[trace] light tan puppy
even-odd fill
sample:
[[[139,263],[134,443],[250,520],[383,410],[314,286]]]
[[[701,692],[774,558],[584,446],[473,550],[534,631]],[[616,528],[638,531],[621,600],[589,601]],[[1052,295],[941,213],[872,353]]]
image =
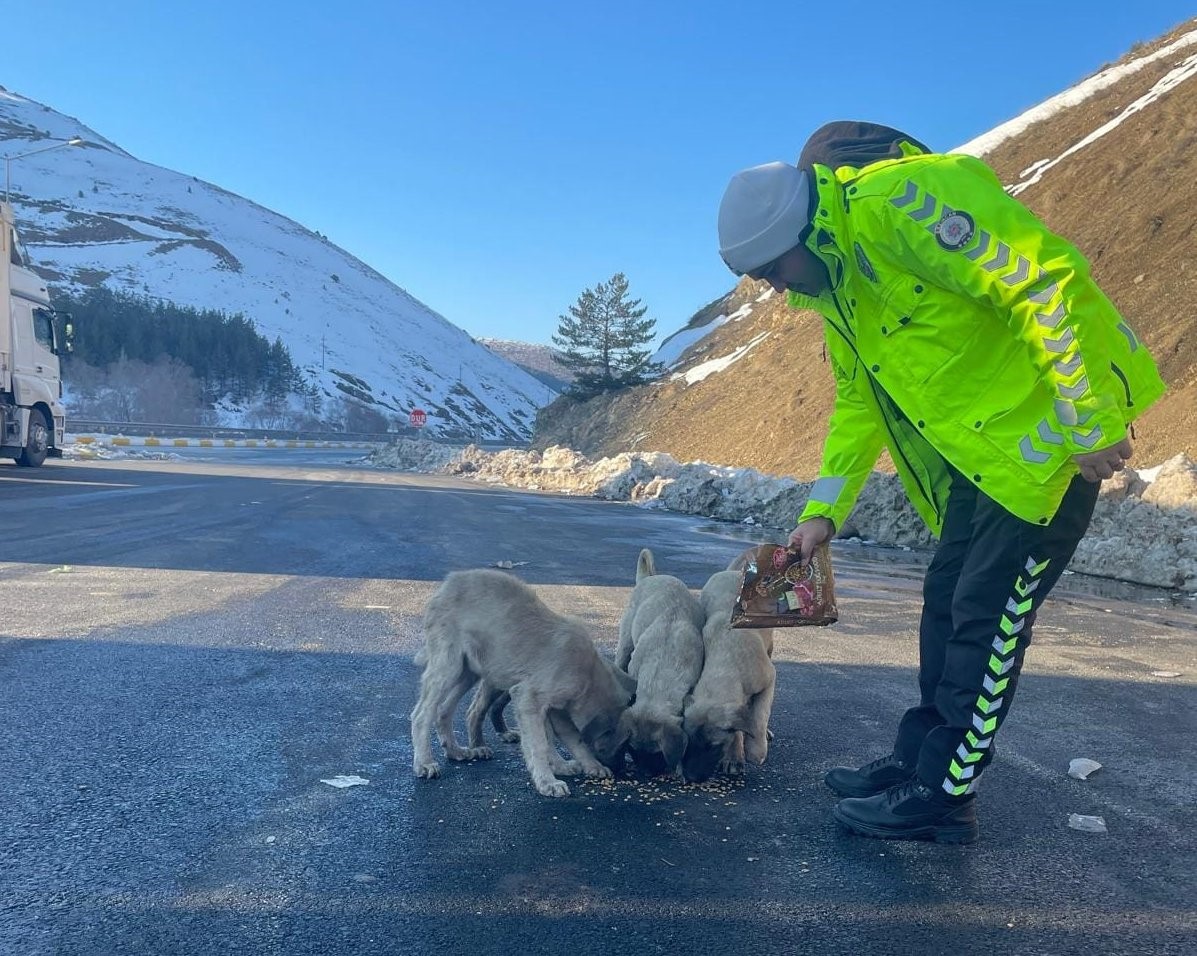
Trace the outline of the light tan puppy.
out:
[[[418,701],[412,713],[413,769],[417,777],[438,777],[441,768],[432,755],[430,735],[434,725],[446,756],[452,760],[486,759],[493,755],[488,748],[461,748],[453,728],[454,712],[462,696],[479,680],[496,691],[509,693],[520,725],[521,750],[537,791],[546,796],[567,796],[570,788],[554,774],[582,771],[592,776],[609,777],[627,739],[620,735],[619,719],[635,692],[635,682],[600,657],[582,621],[556,613],[542,603],[530,587],[505,572],[483,569],[451,573],[430,600],[425,616],[425,642],[415,659],[424,665]],[[577,761],[562,761],[550,743],[549,719],[552,711],[556,731]]]
[[[768,651],[772,649],[772,632],[730,628],[731,613],[740,587],[740,571],[730,570],[714,573],[702,590],[701,601],[706,617],[704,628],[705,661],[702,673],[685,706],[684,728],[688,743],[682,764],[684,779],[697,782],[707,779],[717,770],[724,773],[742,774],[746,759],[759,765],[765,761],[768,749],[768,726],[777,675]]]
[[[466,724],[469,748],[481,748],[485,746],[482,726],[488,713],[493,726],[500,739],[507,743],[519,743],[519,732],[508,727],[502,713],[510,701],[510,695],[488,685],[485,681],[480,681],[473,699],[467,711]]]
[[[637,680],[637,698],[621,718],[621,728],[627,732],[632,754],[638,765],[657,771],[673,771],[680,765],[686,744],[682,723],[683,703],[703,669],[704,649],[702,633],[703,613],[701,605],[683,582],[672,576],[657,573],[651,550],[641,550],[636,567],[636,584],[621,623],[616,663]]]

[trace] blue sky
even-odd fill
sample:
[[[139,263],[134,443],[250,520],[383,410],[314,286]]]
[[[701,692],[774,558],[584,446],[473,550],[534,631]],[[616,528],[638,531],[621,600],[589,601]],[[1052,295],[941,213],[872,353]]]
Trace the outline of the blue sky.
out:
[[[207,179],[319,230],[473,334],[547,342],[561,314],[582,290],[622,270],[665,334],[733,285],[717,254],[714,224],[719,199],[731,173],[752,164],[795,157],[808,132],[829,119],[871,119],[903,128],[937,148],[950,149],[1057,92],[1195,14],[1191,0],[946,2],[730,3],[608,0],[600,4],[521,2],[241,2],[43,0],[7,4],[0,84],[77,118],[141,159]]]

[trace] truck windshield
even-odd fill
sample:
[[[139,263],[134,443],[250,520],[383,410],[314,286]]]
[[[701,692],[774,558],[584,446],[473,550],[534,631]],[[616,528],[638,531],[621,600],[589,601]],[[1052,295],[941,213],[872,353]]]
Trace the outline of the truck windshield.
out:
[[[37,342],[48,350],[55,352],[55,347],[53,317],[52,313],[43,309],[35,309],[33,315],[34,334]]]
[[[20,266],[24,267],[27,258],[21,246],[15,230],[10,230],[10,259],[12,265]]]

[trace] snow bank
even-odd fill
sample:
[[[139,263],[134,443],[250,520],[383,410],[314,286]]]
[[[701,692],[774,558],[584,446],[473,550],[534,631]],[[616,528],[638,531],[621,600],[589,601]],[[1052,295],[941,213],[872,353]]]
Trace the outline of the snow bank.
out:
[[[447,470],[449,466],[460,459],[464,447],[443,444],[427,440],[415,439],[399,439],[387,445],[378,448],[362,459],[361,463],[376,467],[423,472],[438,472]]]
[[[182,460],[180,455],[168,452],[150,451],[125,447],[112,447],[98,443],[70,443],[63,446],[63,458],[75,460],[117,460],[126,459],[167,461]]]
[[[649,507],[784,530],[792,528],[809,495],[811,483],[763,474],[752,469],[723,467],[700,462],[680,463],[663,452],[626,453],[595,461],[567,448],[551,447],[543,452],[507,450],[491,454],[474,446],[452,449],[429,442],[401,442],[405,445],[433,446],[428,450],[383,448],[366,459],[379,466],[443,472],[507,486],[634,502]],[[1130,468],[1104,484],[1091,527],[1071,565],[1074,570],[1143,584],[1197,591],[1197,464],[1182,454],[1149,472],[1137,473]],[[935,542],[910,504],[896,476],[873,473],[839,536],[857,537],[885,545],[929,549]],[[1154,473],[1154,480],[1147,481],[1141,476]]]
[[[1131,469],[1105,483],[1088,534],[1082,541],[1071,565],[1074,570],[1146,584],[1197,591],[1197,464],[1182,453],[1157,468],[1154,480],[1148,482]]]

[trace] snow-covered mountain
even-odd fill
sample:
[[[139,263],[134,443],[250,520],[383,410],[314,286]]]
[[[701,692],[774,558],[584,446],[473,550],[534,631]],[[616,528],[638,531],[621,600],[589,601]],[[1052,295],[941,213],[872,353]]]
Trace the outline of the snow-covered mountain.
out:
[[[554,397],[531,375],[474,341],[470,336],[343,249],[289,219],[209,183],[141,161],[76,120],[0,87],[0,154],[9,158],[77,137],[84,142],[11,162],[12,196],[18,227],[35,266],[53,285],[78,288],[100,284],[193,307],[244,313],[270,339],[280,335],[309,381],[318,382],[329,396],[349,395],[385,411],[404,414],[419,406],[428,412],[428,428],[435,433],[468,433],[502,441],[528,438],[538,407]]]
[[[481,338],[477,340],[492,351],[523,369],[543,383],[556,393],[564,392],[575,379],[575,375],[560,361],[560,352],[551,346],[520,341],[489,338]]]

